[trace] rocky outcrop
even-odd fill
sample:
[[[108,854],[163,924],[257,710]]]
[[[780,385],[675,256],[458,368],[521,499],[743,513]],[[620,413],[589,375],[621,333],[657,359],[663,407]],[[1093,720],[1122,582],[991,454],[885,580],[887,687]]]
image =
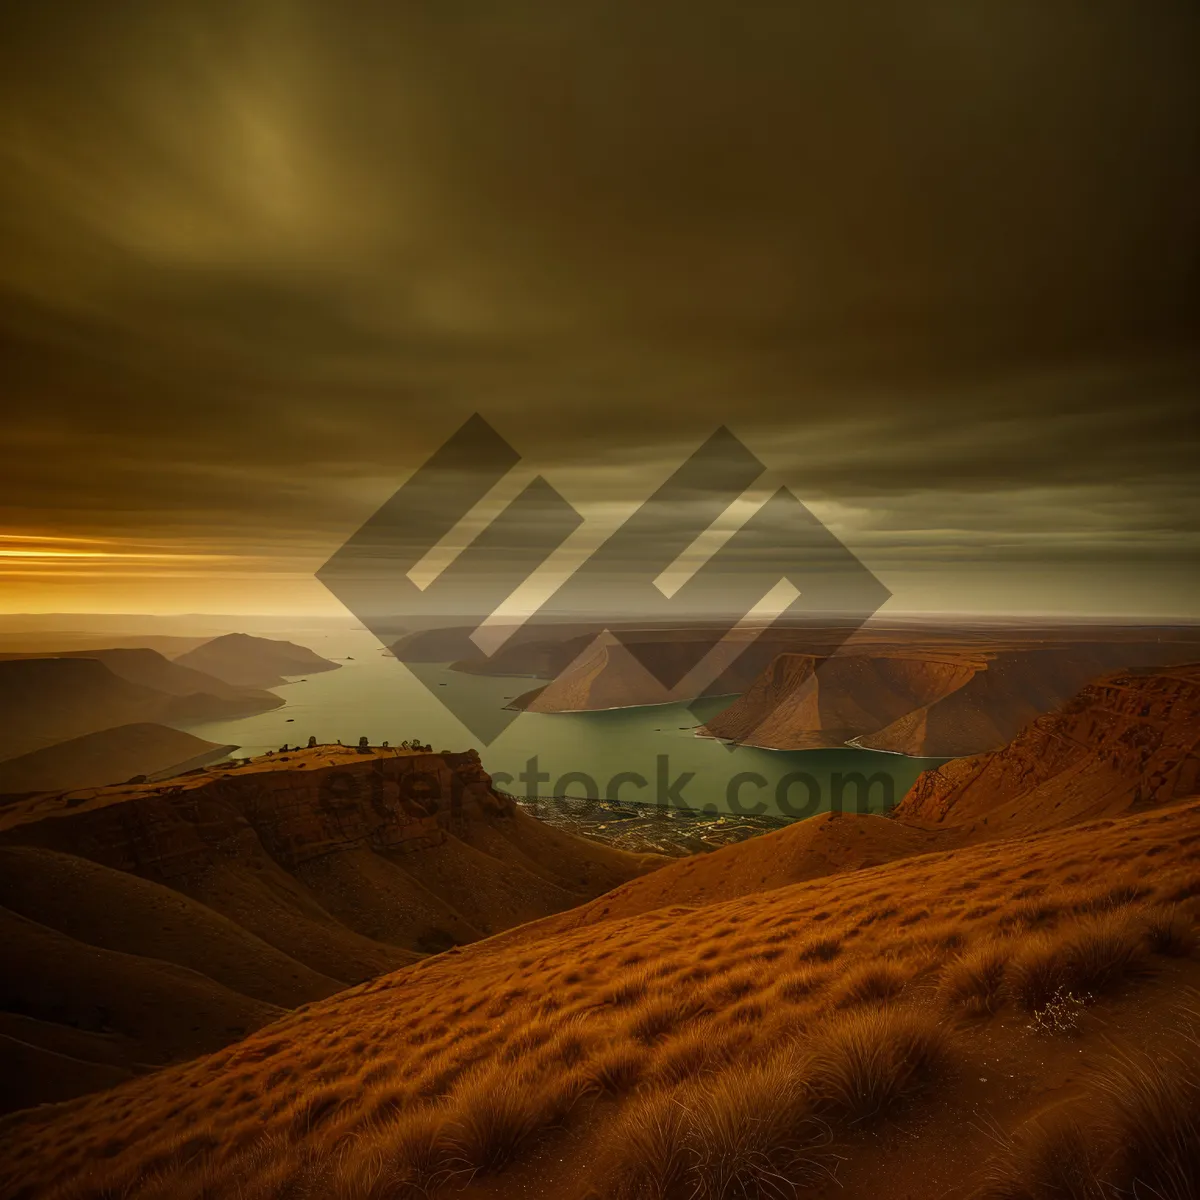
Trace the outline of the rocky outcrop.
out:
[[[1200,792],[1200,664],[1158,670],[1117,673],[1087,686],[1056,712],[1037,718],[1008,745],[996,751],[953,761],[920,776],[895,812],[897,819],[940,827],[955,827],[966,835],[981,836],[1025,832],[1161,804]]]

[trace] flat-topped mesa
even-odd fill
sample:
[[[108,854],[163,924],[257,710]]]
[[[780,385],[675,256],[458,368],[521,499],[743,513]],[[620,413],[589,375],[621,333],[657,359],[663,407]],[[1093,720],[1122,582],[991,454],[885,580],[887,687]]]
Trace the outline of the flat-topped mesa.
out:
[[[970,835],[999,836],[1089,819],[1116,816],[1131,810],[1167,803],[1200,793],[1200,663],[1156,670],[1119,672],[1089,685],[1056,711],[1034,720],[1005,748],[947,763],[920,776],[896,810],[898,819],[955,827]]]
[[[286,868],[357,846],[394,852],[436,846],[478,818],[510,816],[514,802],[495,792],[476,752],[439,753],[375,747],[364,754],[354,747],[320,746],[259,757],[242,766],[220,765],[159,784],[132,784],[32,796],[5,808],[0,816],[0,840],[64,850],[119,869],[164,881],[203,870],[220,859],[254,854],[260,848]]]

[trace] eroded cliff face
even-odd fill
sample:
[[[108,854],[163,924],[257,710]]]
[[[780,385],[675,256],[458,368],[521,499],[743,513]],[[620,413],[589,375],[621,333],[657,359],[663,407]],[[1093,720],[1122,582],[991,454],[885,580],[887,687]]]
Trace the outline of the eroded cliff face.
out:
[[[495,793],[475,751],[441,754],[378,750],[363,755],[333,747],[263,758],[246,766],[202,771],[165,784],[121,785],[34,798],[6,810],[0,821],[0,837],[81,855],[111,867],[167,882],[212,867],[222,860],[263,853],[290,870],[309,860],[359,846],[377,850],[402,851],[438,846],[475,816],[509,814],[513,803]]]
[[[705,724],[703,734],[750,745],[781,749],[833,748],[885,726],[965,685],[984,664],[978,655],[874,653],[870,654],[847,654],[827,659],[807,654],[779,654],[743,696]]]
[[[1097,817],[1109,817],[1142,807],[1165,804],[1200,792],[1200,664],[1144,672],[1122,671],[1089,685],[1055,712],[1038,718],[1003,749],[949,762],[920,776],[895,812],[898,819],[959,829],[979,836],[1024,832]]]
[[[1003,747],[1037,716],[1054,710],[1086,684],[1117,669],[1158,666],[1187,659],[1190,649],[1163,642],[1122,641],[1035,645],[980,650],[914,647],[908,650],[886,647],[828,657],[794,654],[780,654],[741,698],[708,722],[703,733],[749,745],[780,749],[804,749],[853,745],[917,757],[960,757]]]

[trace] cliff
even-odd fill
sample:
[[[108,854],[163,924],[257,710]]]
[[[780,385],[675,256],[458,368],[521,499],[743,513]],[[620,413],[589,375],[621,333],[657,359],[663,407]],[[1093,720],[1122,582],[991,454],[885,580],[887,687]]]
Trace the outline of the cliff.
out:
[[[968,837],[998,836],[1115,815],[1197,794],[1200,782],[1200,664],[1155,670],[1119,672],[1087,686],[1058,710],[1035,720],[1003,749],[953,761],[920,775],[894,814],[902,821],[956,830]]]
[[[781,654],[739,699],[708,722],[701,733],[743,744],[788,750],[838,746],[847,744],[919,757],[957,757],[1002,747],[1036,716],[1055,709],[1088,682],[1119,668],[1148,667],[1187,659],[1195,648],[1171,643],[1127,639],[988,647],[971,650],[932,646],[901,649],[887,645],[828,657]]]
[[[848,654],[824,659],[809,654],[779,654],[745,694],[702,727],[701,734],[750,745],[776,749],[808,749],[840,746],[856,737],[880,728],[964,686],[985,663],[981,656],[957,655]]]

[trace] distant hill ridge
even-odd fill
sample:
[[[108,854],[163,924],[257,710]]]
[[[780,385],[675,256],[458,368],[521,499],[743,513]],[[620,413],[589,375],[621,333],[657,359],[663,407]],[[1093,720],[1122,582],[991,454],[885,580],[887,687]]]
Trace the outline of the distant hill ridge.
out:
[[[231,633],[213,639],[175,658],[176,665],[195,669],[237,686],[258,688],[280,686],[289,677],[307,675],[336,669],[341,665],[325,659],[306,647],[282,640],[268,639],[240,633]]]
[[[60,656],[0,659],[0,759],[12,758],[100,730],[136,723],[170,724],[232,718],[283,706],[284,700],[263,690],[237,687],[171,662],[151,649],[121,649]]]

